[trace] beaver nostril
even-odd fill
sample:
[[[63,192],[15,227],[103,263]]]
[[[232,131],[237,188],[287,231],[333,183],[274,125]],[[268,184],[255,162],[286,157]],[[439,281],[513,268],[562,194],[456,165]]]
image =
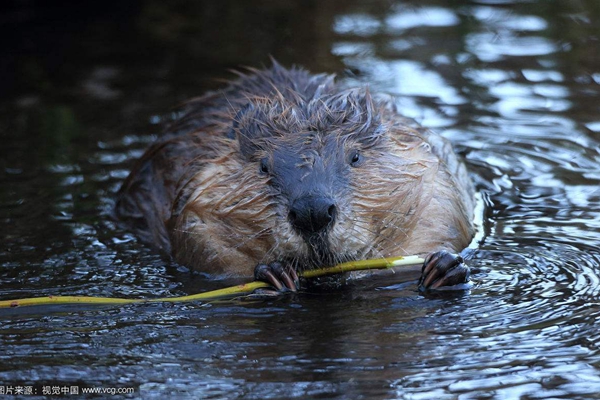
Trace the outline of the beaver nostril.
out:
[[[327,211],[328,214],[332,221],[335,217],[336,213],[336,210],[337,212],[335,204],[331,204]]]
[[[288,214],[288,218],[293,227],[302,234],[311,235],[323,231],[333,223],[336,217],[337,209],[332,199],[325,197],[306,196],[298,199],[292,203]]]
[[[292,224],[294,224],[297,218],[297,213],[293,209],[289,211],[288,217]]]

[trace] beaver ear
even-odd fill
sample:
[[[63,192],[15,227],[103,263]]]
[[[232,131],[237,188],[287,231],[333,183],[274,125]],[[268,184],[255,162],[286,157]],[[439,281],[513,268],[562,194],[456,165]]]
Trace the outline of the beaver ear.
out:
[[[260,118],[258,118],[259,110],[254,104],[249,103],[236,114],[233,120],[231,131],[229,135],[232,138],[237,138],[240,152],[246,159],[250,160],[254,159],[256,154],[260,149],[259,143],[265,134],[259,123]]]

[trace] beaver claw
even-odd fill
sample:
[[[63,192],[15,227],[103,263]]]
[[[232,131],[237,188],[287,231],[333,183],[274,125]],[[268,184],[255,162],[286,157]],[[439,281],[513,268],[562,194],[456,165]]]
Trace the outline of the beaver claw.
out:
[[[278,262],[274,262],[269,264],[258,264],[254,271],[254,275],[255,279],[270,284],[276,288],[278,292],[284,292],[288,291],[297,292],[299,285],[299,279],[297,273],[292,267],[286,266]]]
[[[420,291],[440,289],[452,289],[461,290],[466,288],[465,284],[469,282],[470,270],[461,256],[444,251],[440,251],[427,256],[424,262],[421,275],[418,286]]]

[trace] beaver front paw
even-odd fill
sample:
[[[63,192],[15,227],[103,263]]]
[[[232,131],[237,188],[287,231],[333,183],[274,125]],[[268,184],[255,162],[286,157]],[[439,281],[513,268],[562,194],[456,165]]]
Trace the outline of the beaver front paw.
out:
[[[470,270],[461,256],[444,251],[440,251],[426,256],[422,269],[422,271],[418,286],[420,291],[424,291],[438,289],[453,290],[463,290],[468,288],[467,283],[469,282]]]
[[[278,293],[290,291],[297,292],[299,285],[299,279],[295,270],[289,266],[284,266],[282,263],[276,262],[268,264],[259,264],[255,267],[254,274],[255,279],[261,281],[265,282],[275,287]]]

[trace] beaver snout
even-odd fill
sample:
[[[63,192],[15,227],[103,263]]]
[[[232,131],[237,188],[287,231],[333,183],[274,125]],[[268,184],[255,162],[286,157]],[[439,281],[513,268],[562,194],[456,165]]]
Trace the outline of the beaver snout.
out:
[[[311,236],[324,230],[334,223],[337,213],[337,209],[333,199],[322,196],[307,195],[299,198],[293,201],[290,207],[288,218],[293,227],[303,236]]]

